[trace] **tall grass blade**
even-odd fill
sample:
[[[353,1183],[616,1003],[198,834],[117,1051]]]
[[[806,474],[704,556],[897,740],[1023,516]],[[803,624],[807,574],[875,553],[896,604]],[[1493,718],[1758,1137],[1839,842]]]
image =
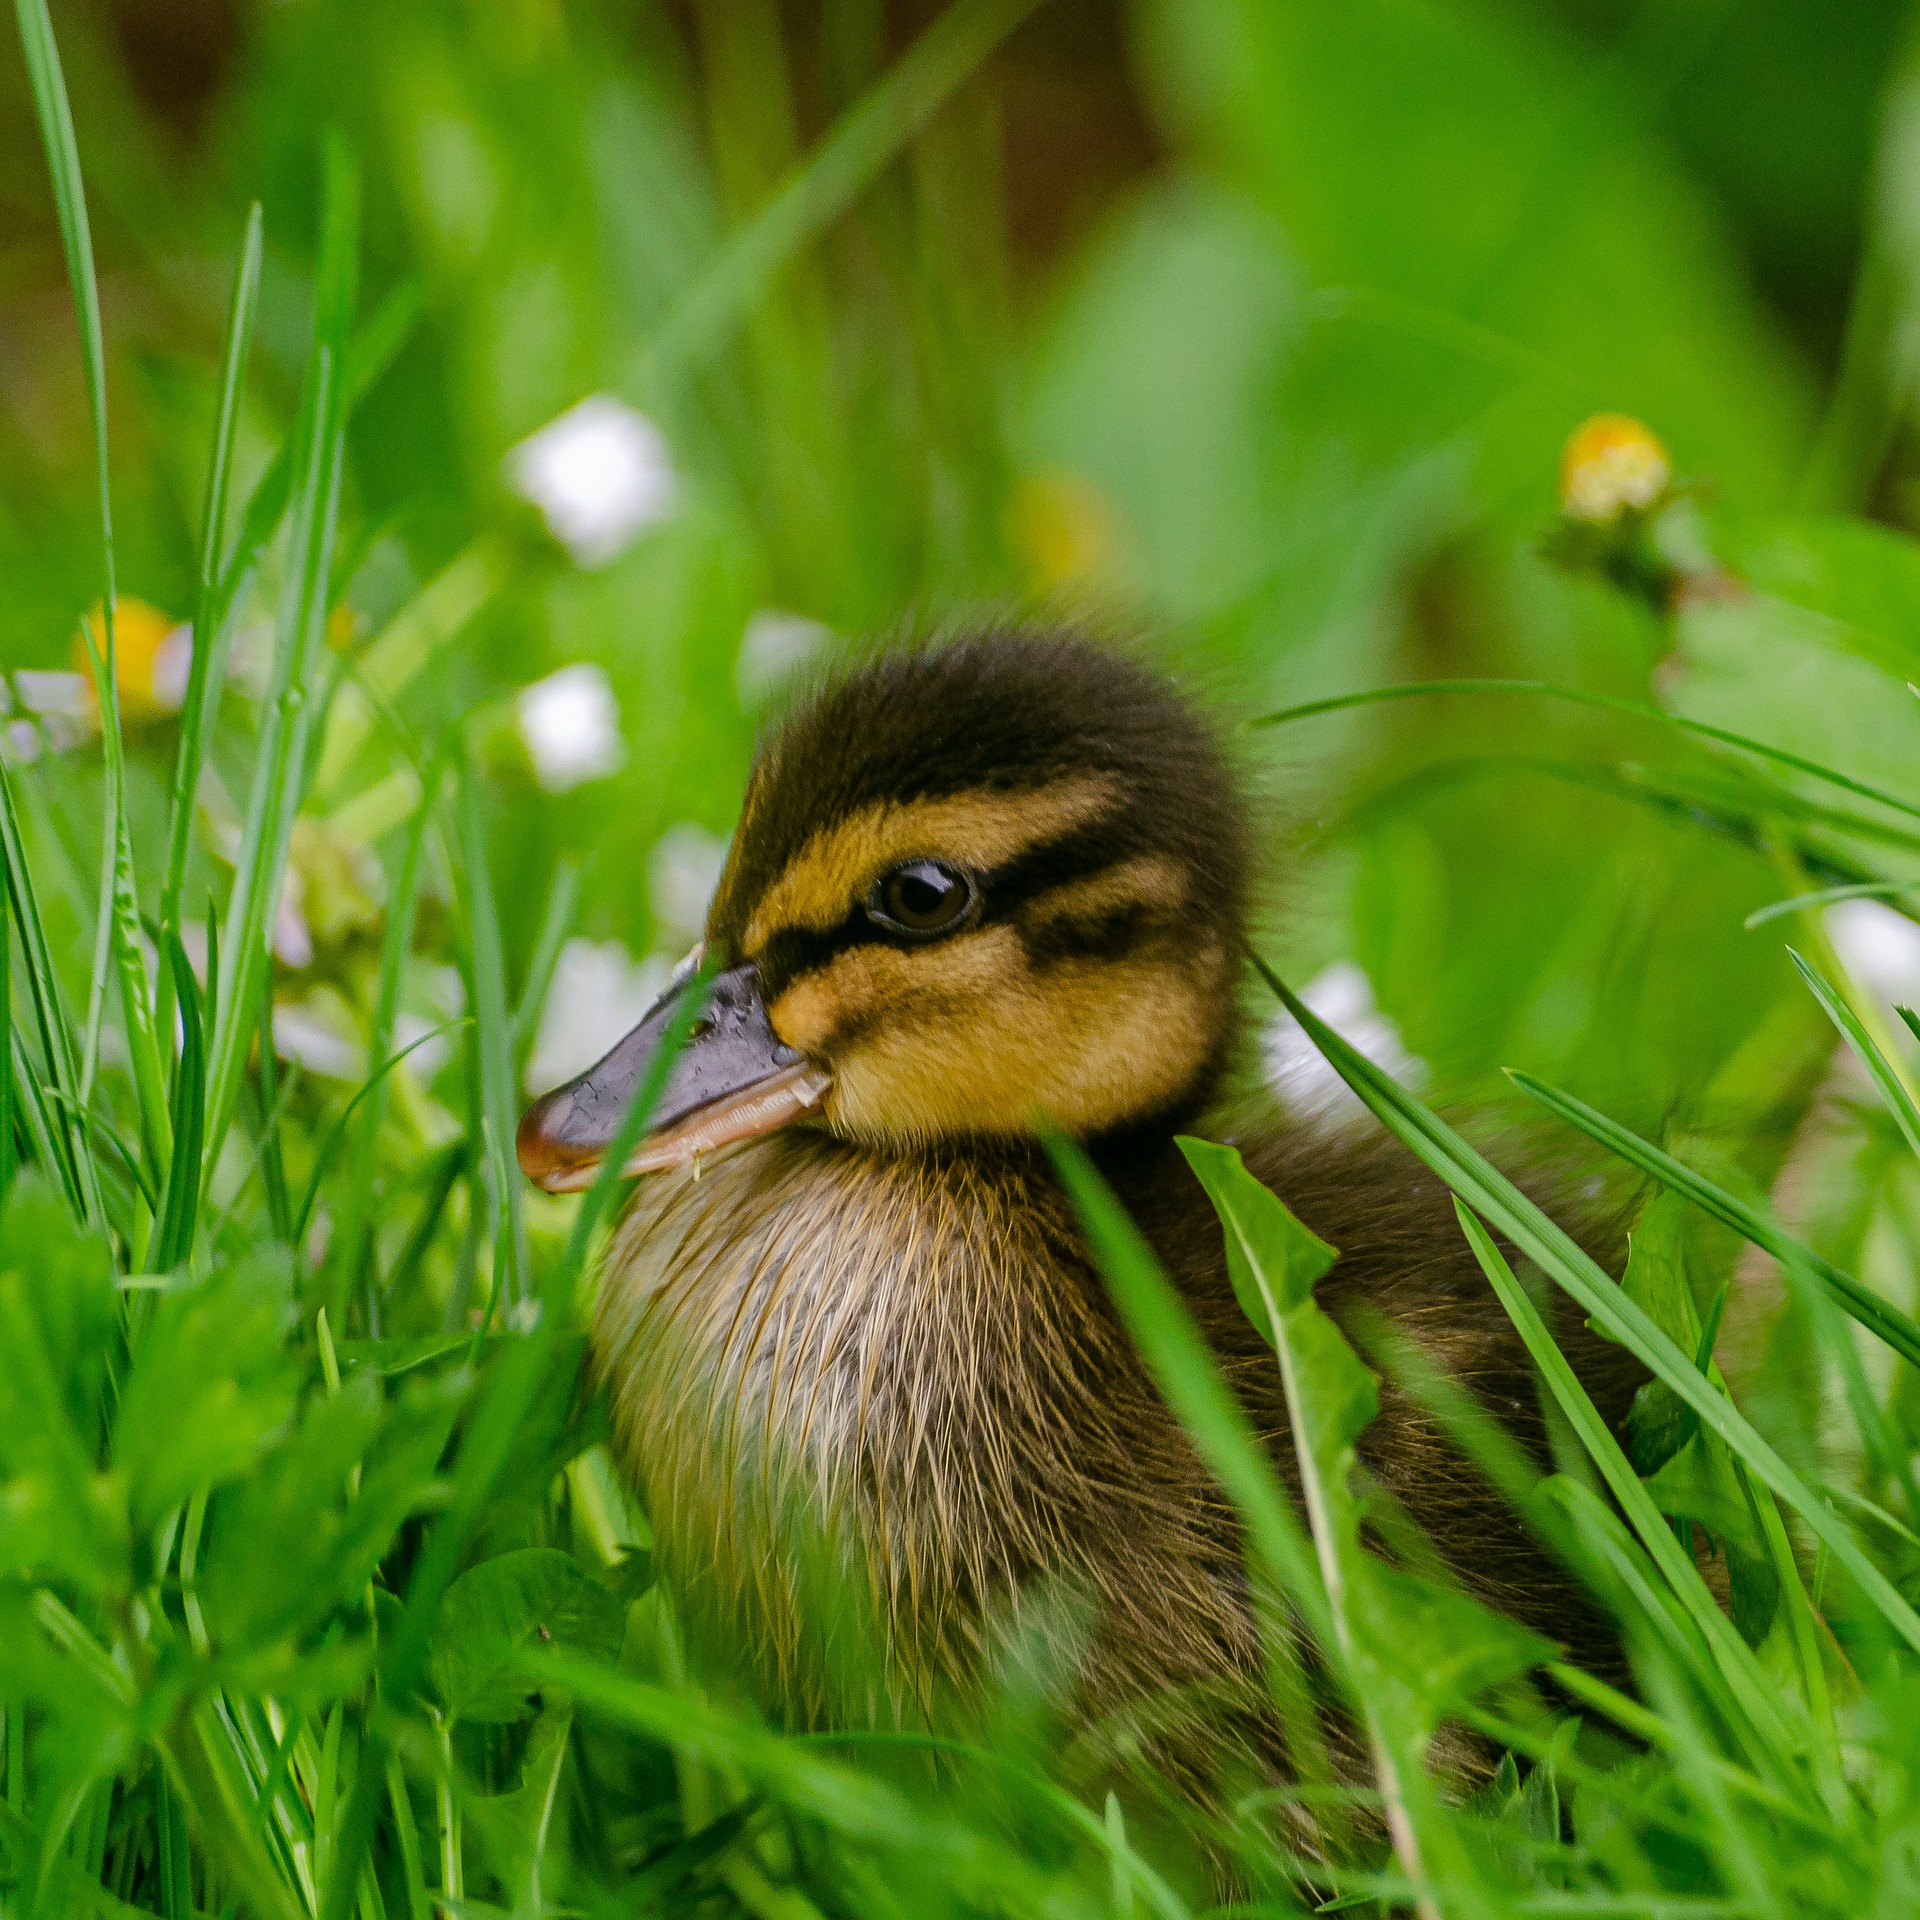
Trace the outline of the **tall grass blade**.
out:
[[[660,376],[677,380],[698,372],[726,343],[778,272],[844,213],[962,83],[1037,6],[1040,0],[955,0],[888,73],[843,116],[818,148],[743,227],[728,240],[671,312],[652,346],[651,360]]]
[[[157,1175],[170,1153],[170,1126],[166,1110],[165,1077],[144,961],[142,931],[126,801],[126,762],[111,644],[104,655],[95,644],[88,620],[81,623],[94,679],[101,724],[106,781],[103,829],[101,905],[82,1092],[89,1091],[99,1035],[98,1017],[104,996],[103,961],[109,953],[119,982],[123,1026],[132,1068],[146,1162]]]
[[[182,1046],[175,1076],[172,1109],[172,1155],[150,1270],[165,1275],[186,1262],[191,1256],[201,1188],[201,1146],[205,1106],[205,1063],[201,1009],[191,967],[177,933],[163,928],[164,957],[172,972],[182,1030]]]
[[[1920,1324],[1857,1279],[1780,1229],[1771,1219],[1672,1156],[1583,1102],[1518,1069],[1508,1069],[1508,1079],[1537,1102],[1629,1163],[1677,1192],[1788,1267],[1797,1267],[1814,1277],[1842,1310],[1909,1362],[1920,1366]]]
[[[282,892],[292,831],[307,777],[343,463],[344,405],[339,373],[350,319],[357,237],[357,184],[351,160],[335,142],[329,144],[316,288],[314,334],[305,374],[286,574],[276,631],[273,672],[256,755],[247,813],[222,942],[228,973],[210,1052],[206,1152],[209,1169],[216,1161],[239,1096],[247,1045],[258,1022],[268,960],[268,932]]]
[[[535,1040],[562,946],[573,923],[580,893],[581,873],[579,863],[568,857],[557,862],[549,897],[512,1024],[512,1056],[516,1077],[523,1071]]]
[[[495,1297],[510,1306],[525,1300],[531,1283],[529,1253],[518,1171],[513,1154],[515,1127],[512,1034],[507,1011],[503,959],[480,790],[470,763],[462,756],[459,778],[459,838],[464,876],[475,1001],[476,1032],[482,1088],[483,1149],[500,1197],[502,1216],[496,1258]]]
[[[1236,1149],[1182,1136],[1177,1143],[1222,1221],[1234,1290],[1274,1349],[1284,1388],[1300,1484],[1330,1617],[1345,1662],[1360,1683],[1355,1693],[1369,1736],[1374,1770],[1395,1855],[1411,1883],[1423,1883],[1437,1837],[1423,1764],[1425,1748],[1405,1690],[1378,1660],[1362,1619],[1381,1596],[1377,1564],[1361,1555],[1361,1510],[1352,1485],[1359,1434],[1379,1411],[1375,1380],[1315,1301],[1312,1289],[1338,1256],[1300,1224],[1279,1199],[1247,1172]],[[1423,1920],[1438,1920],[1430,1895],[1415,1901]]]
[[[1782,1750],[1793,1744],[1773,1704],[1764,1674],[1719,1606],[1597,1410],[1539,1314],[1479,1218],[1456,1194],[1455,1210],[1468,1243],[1553,1396],[1648,1553],[1685,1610],[1702,1641],[1712,1649],[1724,1680],[1746,1721],[1766,1749]]]
[[[1337,1660],[1340,1646],[1317,1560],[1246,1412],[1227,1387],[1212,1353],[1146,1242],[1080,1148],[1065,1136],[1051,1132],[1045,1142],[1120,1315],[1160,1389],[1246,1524],[1254,1551],[1305,1616],[1319,1643]]]
[[[1920,1652],[1920,1619],[1826,1502],[1820,1499],[1684,1353],[1568,1235],[1445,1123],[1325,1024],[1256,956],[1258,970],[1340,1076],[1388,1129],[1403,1141],[1483,1219],[1494,1225],[1577,1302],[1608,1336],[1627,1348],[1695,1410],[1708,1427],[1822,1539],[1898,1637]]]
[[[222,558],[234,448],[238,430],[244,381],[258,301],[263,243],[263,212],[257,201],[249,212],[230,305],[216,424],[204,498],[199,577],[192,630],[193,652],[181,716],[167,860],[160,898],[161,929],[178,932],[196,794],[223,683],[227,644],[224,608],[219,608]]]
[[[116,588],[108,456],[104,345],[84,185],[63,74],[45,0],[16,0],[16,11],[42,139],[46,151],[69,276],[79,322],[82,358],[93,436],[102,542],[104,659],[91,646],[107,774],[106,849],[102,874],[102,914],[111,918],[124,1024],[147,1149],[156,1167],[164,1156],[167,1129],[163,1079],[141,947],[139,906],[125,802],[125,770],[118,701],[115,628]]]
[[[437,756],[425,777],[398,871],[389,892],[378,987],[367,1056],[372,1075],[355,1100],[366,1099],[355,1140],[352,1169],[335,1244],[336,1275],[328,1291],[337,1316],[360,1284],[370,1245],[371,1200],[380,1128],[385,1109],[386,1081],[406,962],[410,955],[429,832],[446,768],[445,758]]]
[[[1852,1008],[1821,972],[1790,946],[1787,955],[1827,1016],[1866,1069],[1912,1151],[1920,1157],[1920,1111],[1904,1077],[1882,1050]]]
[[[98,1223],[101,1213],[97,1176],[90,1150],[75,1136],[78,1093],[73,1043],[24,844],[10,776],[0,765],[0,856],[4,857],[7,894],[14,924],[20,935],[21,961],[44,1063],[46,1090],[57,1098],[43,1099],[40,1077],[30,1069],[18,1026],[12,1026],[16,1084],[25,1097],[38,1160],[58,1178],[78,1219]],[[12,1025],[11,1002],[5,1010]]]
[[[1667,727],[1743,751],[1915,818],[1920,818],[1920,805],[1831,767],[1739,733],[1669,712],[1649,703],[1544,682],[1492,679],[1444,679],[1400,684],[1306,702],[1259,717],[1247,723],[1250,729],[1268,729],[1331,713],[1400,700],[1462,694],[1510,694],[1546,699],[1652,720]]]
[[[215,599],[210,624],[215,631],[223,631],[232,608],[238,603],[286,514],[296,481],[295,463],[301,443],[297,434],[290,447],[282,447],[261,475],[242,510],[241,523]],[[421,296],[418,282],[406,282],[389,294],[347,345],[344,363],[344,417],[350,420],[358,403],[391,362],[419,316]]]
[[[0,1055],[0,1213],[4,1212],[16,1169],[14,1074],[11,1043]],[[11,918],[4,897],[0,895],[0,1017],[4,1017],[10,1039],[13,1027],[11,986],[12,958]]]

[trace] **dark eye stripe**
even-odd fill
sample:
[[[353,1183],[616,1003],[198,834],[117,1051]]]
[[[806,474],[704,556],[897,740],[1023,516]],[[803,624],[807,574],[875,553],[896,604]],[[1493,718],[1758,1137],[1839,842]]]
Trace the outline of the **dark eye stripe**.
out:
[[[1023,908],[1062,882],[1089,879],[1143,850],[1142,840],[1123,815],[1093,822],[1029,849],[980,878],[981,910],[978,927],[1017,921]],[[844,921],[830,929],[786,928],[772,933],[757,956],[765,992],[770,1000],[803,975],[825,968],[840,954],[866,944],[891,944],[889,935],[871,922],[864,901],[852,905]],[[1057,953],[1047,947],[1046,934],[1021,933],[1031,952],[1046,950],[1048,957],[1064,957],[1070,952],[1099,950],[1073,947],[1073,929],[1084,923],[1070,919],[1065,923]],[[1088,918],[1105,929],[1114,918],[1113,909]],[[1097,940],[1118,938],[1118,926],[1085,936]]]

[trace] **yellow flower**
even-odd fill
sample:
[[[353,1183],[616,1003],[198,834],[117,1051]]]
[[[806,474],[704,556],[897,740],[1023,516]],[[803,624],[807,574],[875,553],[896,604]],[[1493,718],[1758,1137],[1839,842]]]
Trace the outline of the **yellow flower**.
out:
[[[1085,584],[1111,571],[1120,548],[1113,509],[1101,492],[1084,478],[1067,470],[1055,469],[1024,478],[1016,487],[1008,511],[1007,535],[1031,587],[1045,592]]]
[[[180,709],[185,687],[185,662],[190,656],[191,638],[185,624],[147,602],[124,596],[116,600],[115,622],[116,684],[121,714],[126,720],[145,720]],[[74,661],[91,698],[93,683],[86,631],[77,631],[73,647]],[[97,601],[85,618],[95,649],[105,649],[104,605]]]
[[[1645,513],[1659,503],[1672,478],[1672,459],[1659,439],[1640,421],[1624,415],[1602,414],[1585,421],[1567,441],[1561,461],[1560,500],[1567,518],[1603,526],[1629,513]]]

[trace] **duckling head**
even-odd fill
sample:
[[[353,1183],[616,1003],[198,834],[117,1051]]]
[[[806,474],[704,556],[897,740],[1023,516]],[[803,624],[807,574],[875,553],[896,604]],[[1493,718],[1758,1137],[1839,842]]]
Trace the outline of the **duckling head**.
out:
[[[1206,1103],[1231,1050],[1248,864],[1246,815],[1229,762],[1206,723],[1164,675],[1070,634],[1014,631],[977,634],[875,656],[813,690],[761,748],[701,945],[647,1016],[602,1061],[528,1110],[517,1142],[524,1171],[552,1192],[588,1185],[702,960],[711,991],[626,1172],[654,1171],[798,1121],[881,1151],[1024,1138],[1044,1119],[1085,1140],[1174,1123]]]

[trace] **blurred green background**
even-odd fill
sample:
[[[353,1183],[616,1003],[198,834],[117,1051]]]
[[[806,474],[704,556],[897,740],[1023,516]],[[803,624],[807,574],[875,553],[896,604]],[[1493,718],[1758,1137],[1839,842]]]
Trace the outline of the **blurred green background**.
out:
[[[1920,109],[1904,11],[1889,0],[1511,0],[1510,4],[851,0],[633,0],[64,0],[54,10],[88,183],[105,312],[120,590],[151,605],[156,640],[188,612],[226,293],[249,200],[265,202],[266,276],[238,481],[242,495],[290,426],[306,343],[323,138],[341,132],[362,172],[362,325],[388,342],[350,431],[333,636],[347,654],[406,666],[375,681],[418,740],[466,714],[485,743],[510,987],[528,978],[543,923],[574,939],[528,1079],[554,1078],[610,1038],[691,930],[781,675],[855,637],[982,617],[1076,617],[1160,649],[1235,718],[1361,685],[1437,676],[1518,674],[1666,701],[1912,790],[1920,716],[1899,694],[1904,634],[1855,644],[1821,513],[1920,518],[1909,244],[1920,221]],[[1271,825],[1270,947],[1295,979],[1320,980],[1361,1020],[1370,994],[1440,1094],[1475,1091],[1499,1064],[1535,1066],[1631,1118],[1748,1125],[1801,1070],[1815,1029],[1770,930],[1740,926],[1784,881],[1746,847],[1621,793],[1619,771],[1686,759],[1656,728],[1517,700],[1375,708],[1247,737]],[[70,671],[76,618],[101,592],[90,440],[65,269],[18,53],[0,63],[0,652],[9,669]],[[1767,608],[1664,617],[1541,558],[1565,436],[1600,409],[1645,419],[1700,493],[1702,537],[1772,568]],[[360,1031],[382,882],[409,799],[374,726],[357,754],[328,749],[297,855],[309,923],[281,942],[281,997],[316,1066]],[[528,503],[527,440],[593,395],[612,491],[639,486],[630,515],[577,564]],[[157,872],[170,734],[164,689],[147,716],[134,798],[141,872]],[[247,626],[271,625],[271,564],[242,630],[216,767],[243,789]],[[85,741],[68,755],[76,819],[91,793]],[[583,862],[578,905],[553,891],[564,860]],[[441,1006],[426,974],[408,990],[421,1021]],[[91,830],[72,827],[72,866],[90,873]]]

